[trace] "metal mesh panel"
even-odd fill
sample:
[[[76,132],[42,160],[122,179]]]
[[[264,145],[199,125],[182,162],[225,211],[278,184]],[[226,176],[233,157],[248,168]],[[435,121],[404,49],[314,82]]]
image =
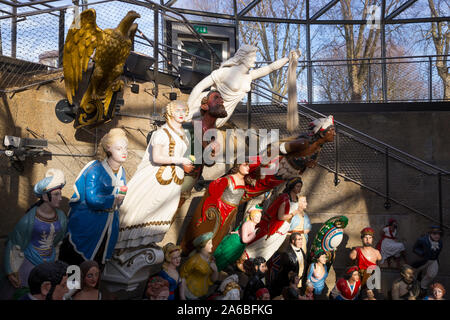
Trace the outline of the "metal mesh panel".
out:
[[[370,187],[382,193],[385,191],[385,154],[373,148],[362,143],[351,136],[339,131],[338,132],[338,144],[339,172],[350,178]]]
[[[347,67],[344,65],[329,65],[321,63],[322,64],[313,67],[313,94],[312,101],[317,102],[330,101],[328,102],[350,101],[351,97],[350,83],[348,78]]]
[[[443,61],[442,60],[446,57],[436,57],[432,59],[432,64],[431,69],[432,67],[431,73],[432,71],[431,78],[432,92],[432,96],[433,100],[443,100],[444,96],[444,81],[439,77],[438,72],[436,65],[437,60]]]
[[[379,101],[383,101],[382,80],[381,76],[382,72],[382,64],[369,64],[368,69],[367,78],[365,79],[364,86],[363,96],[367,102]]]
[[[19,87],[23,87],[31,84],[53,79],[61,76],[55,73],[59,62],[58,39],[59,11],[51,13],[47,13],[16,19],[9,18],[0,20],[0,24],[2,36],[2,56],[0,56],[0,89]],[[29,11],[29,8],[17,8],[18,13]],[[17,37],[15,42],[12,33],[15,24]],[[12,10],[3,6],[1,10],[8,11]],[[3,12],[2,15],[8,15]]]
[[[387,82],[387,98],[391,101],[405,101],[424,100],[428,99],[428,63],[418,61],[409,63],[405,63],[405,61],[390,61],[386,64]]]
[[[97,13],[97,24],[101,29],[112,28],[116,28],[127,12],[133,10],[139,13],[141,17],[134,22],[138,24],[139,30],[148,38],[152,40],[154,39],[154,11],[146,7],[131,4],[119,1],[111,1],[111,2],[96,4],[88,7],[95,9]],[[147,55],[153,56],[153,47],[145,40],[141,38],[136,33],[135,44],[135,51],[143,53]]]
[[[447,175],[442,177],[442,181],[441,183],[442,189],[441,191],[443,199],[442,203],[443,219],[443,223],[446,225],[450,225],[450,197],[447,196],[450,194],[450,176]]]
[[[439,221],[438,207],[438,180],[437,175],[429,175],[422,172],[413,167],[404,164],[395,159],[391,158],[389,160],[389,182],[390,196],[395,199],[398,200],[438,221]]]

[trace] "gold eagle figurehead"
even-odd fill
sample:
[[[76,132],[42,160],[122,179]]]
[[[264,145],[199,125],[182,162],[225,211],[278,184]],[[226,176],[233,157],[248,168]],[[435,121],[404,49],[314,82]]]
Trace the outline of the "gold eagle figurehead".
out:
[[[96,12],[93,8],[81,12],[79,23],[76,23],[76,17],[67,34],[63,55],[63,65],[65,88],[68,101],[72,105],[73,99],[82,79],[83,73],[87,70],[89,61],[95,50],[93,71],[87,89],[82,98],[77,114],[74,126],[78,128],[83,126],[102,123],[109,120],[114,115],[109,109],[114,92],[119,91],[123,86],[123,81],[119,78],[123,71],[124,65],[130,53],[135,34],[138,25],[133,21],[141,16],[135,11],[129,11],[116,28],[101,30],[96,23]]]

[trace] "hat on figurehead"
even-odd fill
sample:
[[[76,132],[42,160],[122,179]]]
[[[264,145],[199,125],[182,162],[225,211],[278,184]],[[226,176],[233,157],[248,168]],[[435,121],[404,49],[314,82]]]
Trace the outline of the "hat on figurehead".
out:
[[[54,190],[62,188],[65,186],[66,182],[64,174],[60,169],[51,168],[46,171],[45,177],[37,183],[34,187],[33,191],[37,197],[41,197],[43,194],[48,193]]]
[[[368,227],[367,227],[361,230],[361,237],[364,237],[365,235],[369,235],[373,236],[375,232],[374,231],[372,228]]]
[[[334,118],[331,114],[330,116],[323,118],[316,119],[309,124],[309,128],[311,135],[317,134],[320,131],[325,131],[329,128],[333,126],[334,126]]]

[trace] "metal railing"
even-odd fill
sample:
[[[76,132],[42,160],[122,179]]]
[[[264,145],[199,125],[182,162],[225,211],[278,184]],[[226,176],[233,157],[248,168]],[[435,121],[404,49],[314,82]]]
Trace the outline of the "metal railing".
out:
[[[319,60],[310,61],[310,65],[313,71],[313,82],[306,85],[314,88],[311,103],[385,102],[403,102],[444,101],[444,83],[438,74],[437,64],[448,60],[450,55],[428,55],[426,56],[407,56],[349,60],[345,59]],[[359,80],[350,78],[350,68],[355,68],[357,72],[363,75]],[[382,70],[385,69],[387,81],[382,82]],[[306,67],[309,62],[303,61],[298,64]]]

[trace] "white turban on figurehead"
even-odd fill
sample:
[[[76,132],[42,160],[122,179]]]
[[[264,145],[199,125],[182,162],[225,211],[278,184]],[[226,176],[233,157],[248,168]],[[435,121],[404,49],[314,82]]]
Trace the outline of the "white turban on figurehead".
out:
[[[238,284],[239,283],[239,279],[237,274],[233,274],[223,280],[219,288],[219,291],[223,293],[226,288],[226,287],[229,283],[234,282]]]
[[[320,131],[324,131],[328,129],[330,127],[334,125],[334,119],[332,115],[329,116],[325,118],[320,118],[313,121],[309,124],[309,129],[311,133],[313,135],[319,132]]]

